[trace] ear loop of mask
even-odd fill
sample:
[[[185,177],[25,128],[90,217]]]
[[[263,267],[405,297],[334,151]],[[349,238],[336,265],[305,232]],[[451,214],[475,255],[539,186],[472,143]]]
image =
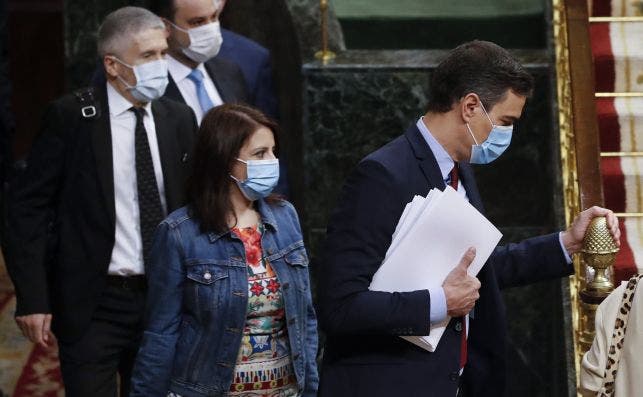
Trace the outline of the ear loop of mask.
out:
[[[134,72],[134,76],[138,83],[138,77],[134,71],[134,66],[128,64],[121,60],[117,57],[112,55],[110,55],[110,57],[119,63],[127,67],[133,71]],[[136,85],[137,84],[131,85],[124,80],[119,74],[117,77],[128,89],[133,89]]]
[[[482,100],[480,100],[480,104],[487,118],[490,122],[492,126],[492,130],[495,125],[491,119],[482,102]],[[470,134],[474,141],[476,146],[480,146],[480,145],[477,141],[470,127],[469,123],[466,123],[467,128]]]

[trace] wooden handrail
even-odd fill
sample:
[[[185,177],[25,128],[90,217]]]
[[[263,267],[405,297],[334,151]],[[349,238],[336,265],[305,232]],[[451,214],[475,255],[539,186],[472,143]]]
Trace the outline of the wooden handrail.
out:
[[[566,0],[565,4],[567,19],[567,35],[569,54],[569,65],[572,99],[572,118],[576,153],[578,181],[581,209],[585,209],[595,205],[604,206],[604,200],[600,167],[600,153],[599,134],[595,104],[594,67],[592,56],[589,31],[589,20],[587,0]]]
[[[601,159],[594,79],[594,66],[590,41],[588,7],[587,0],[553,0],[556,66],[563,189],[566,221],[569,226],[578,212],[595,205],[604,206],[604,200],[600,164]],[[589,290],[587,280],[588,268],[577,254],[574,258],[575,275],[570,278],[570,298],[575,356],[574,361],[577,376],[580,372],[581,355],[590,347],[594,337],[594,321],[596,308],[605,295],[603,291],[596,293]]]

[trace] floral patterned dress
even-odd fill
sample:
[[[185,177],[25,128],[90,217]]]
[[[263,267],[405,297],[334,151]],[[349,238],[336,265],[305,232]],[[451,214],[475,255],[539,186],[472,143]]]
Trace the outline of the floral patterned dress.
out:
[[[269,263],[263,258],[261,245],[262,227],[250,227],[248,228],[233,228],[232,232],[244,243],[248,276],[248,301],[246,322],[232,382],[228,396],[238,397],[292,397],[300,395],[291,359],[289,342],[286,324],[284,302],[280,284],[276,274]],[[167,397],[182,397],[174,393],[169,393]]]
[[[261,227],[233,228],[233,232],[242,240],[246,253],[249,298],[248,302],[247,317],[234,376],[230,391],[230,396],[241,397],[289,397],[298,395],[298,388],[292,364],[285,315],[285,309],[280,283],[270,264],[262,256],[261,236],[263,231]]]

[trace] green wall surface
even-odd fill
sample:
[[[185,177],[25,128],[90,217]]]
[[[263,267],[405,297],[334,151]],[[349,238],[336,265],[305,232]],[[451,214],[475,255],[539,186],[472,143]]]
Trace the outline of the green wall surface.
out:
[[[459,0],[455,1],[417,0],[335,0],[331,2],[342,27],[347,49],[446,49],[454,47],[463,42],[475,39],[488,40],[508,48],[529,48],[538,49],[546,47],[546,28],[545,17],[548,5],[544,0]]]
[[[431,18],[435,17],[448,18],[479,17],[493,17],[509,15],[520,15],[541,14],[544,10],[543,0],[467,0],[447,1],[413,0],[333,0],[333,4],[338,18]]]

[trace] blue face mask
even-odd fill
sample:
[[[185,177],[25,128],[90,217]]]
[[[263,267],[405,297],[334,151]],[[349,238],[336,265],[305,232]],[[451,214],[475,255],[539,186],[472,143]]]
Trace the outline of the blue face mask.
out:
[[[487,139],[481,144],[478,143],[468,123],[466,125],[475,143],[472,147],[470,163],[477,164],[487,164],[498,158],[509,146],[511,142],[513,127],[513,125],[507,126],[500,126],[493,123],[481,102],[481,106],[492,126],[492,129]]]
[[[278,159],[264,160],[251,160],[245,161],[237,158],[238,161],[246,164],[247,170],[247,178],[241,181],[230,175],[233,180],[235,180],[241,192],[248,200],[253,201],[258,199],[267,197],[272,191],[277,184],[279,177],[279,164]]]

